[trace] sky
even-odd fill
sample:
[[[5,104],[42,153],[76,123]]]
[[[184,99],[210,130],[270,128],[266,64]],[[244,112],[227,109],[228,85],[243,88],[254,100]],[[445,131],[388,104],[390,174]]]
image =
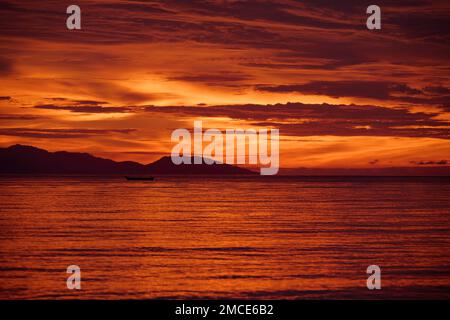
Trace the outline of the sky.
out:
[[[17,143],[31,145],[53,151],[61,150],[83,152],[118,160],[133,160],[147,164],[170,152],[174,144],[170,139],[172,131],[178,128],[193,128],[193,120],[203,120],[203,128],[275,128],[280,130],[280,162],[282,167],[347,168],[371,168],[401,166],[437,166],[450,164],[450,27],[450,5],[448,1],[403,0],[395,1],[376,0],[381,9],[382,30],[368,30],[366,9],[372,2],[351,0],[345,1],[306,0],[300,1],[57,1],[7,1],[0,1],[0,146],[5,147]],[[81,30],[68,30],[66,9],[71,3],[81,7]]]

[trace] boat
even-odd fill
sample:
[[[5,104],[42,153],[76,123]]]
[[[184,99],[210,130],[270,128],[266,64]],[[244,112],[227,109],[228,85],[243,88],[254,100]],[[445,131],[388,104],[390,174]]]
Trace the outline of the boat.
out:
[[[126,180],[131,181],[153,181],[154,179],[154,177],[137,177],[125,176]]]

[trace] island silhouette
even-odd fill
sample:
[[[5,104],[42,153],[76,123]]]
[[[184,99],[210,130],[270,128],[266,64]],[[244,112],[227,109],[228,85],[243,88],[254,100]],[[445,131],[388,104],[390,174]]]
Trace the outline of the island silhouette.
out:
[[[191,157],[190,164],[175,165],[172,161],[170,156],[164,156],[152,163],[144,164],[132,161],[123,161],[119,162],[109,159],[94,156],[88,153],[82,153],[62,151],[52,152],[32,146],[16,144],[5,148],[0,148],[0,174],[80,174],[109,175],[116,174],[145,176],[150,175],[259,175],[259,173],[248,169],[227,164],[215,164],[209,165],[203,162],[199,164],[194,164],[195,157]],[[356,176],[364,177],[371,176],[408,176],[437,177],[448,178],[450,174],[450,165],[421,165],[420,166],[400,167],[356,168],[307,168],[303,167],[291,168],[281,168],[278,175],[301,176],[339,176],[343,177]]]
[[[79,153],[62,151],[52,152],[31,146],[17,144],[6,148],[0,148],[0,173],[18,173],[23,174],[27,173],[44,174],[119,174],[186,175],[241,175],[258,174],[250,170],[243,168],[226,164],[215,164],[209,165],[202,162],[202,164],[185,164],[175,165],[172,161],[170,156],[165,156],[154,162],[145,165],[137,162],[129,161],[118,162],[108,159],[97,157],[87,153]],[[194,157],[191,157],[191,163],[194,163]]]

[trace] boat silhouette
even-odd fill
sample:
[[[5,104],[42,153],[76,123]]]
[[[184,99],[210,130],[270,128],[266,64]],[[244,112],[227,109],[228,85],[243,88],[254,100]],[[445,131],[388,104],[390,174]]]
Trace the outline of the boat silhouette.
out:
[[[154,179],[154,177],[137,177],[125,176],[126,180],[131,181],[153,181]]]

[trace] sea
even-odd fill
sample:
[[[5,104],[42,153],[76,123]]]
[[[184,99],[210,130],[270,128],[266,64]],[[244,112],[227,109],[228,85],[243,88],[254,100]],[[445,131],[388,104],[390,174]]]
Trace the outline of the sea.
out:
[[[0,299],[354,299],[450,299],[450,177],[341,177],[181,176],[157,176],[155,181],[126,181],[123,176],[30,176],[4,175],[0,178]],[[79,266],[81,289],[68,289],[68,266]],[[379,266],[380,289],[368,289],[368,266]]]

